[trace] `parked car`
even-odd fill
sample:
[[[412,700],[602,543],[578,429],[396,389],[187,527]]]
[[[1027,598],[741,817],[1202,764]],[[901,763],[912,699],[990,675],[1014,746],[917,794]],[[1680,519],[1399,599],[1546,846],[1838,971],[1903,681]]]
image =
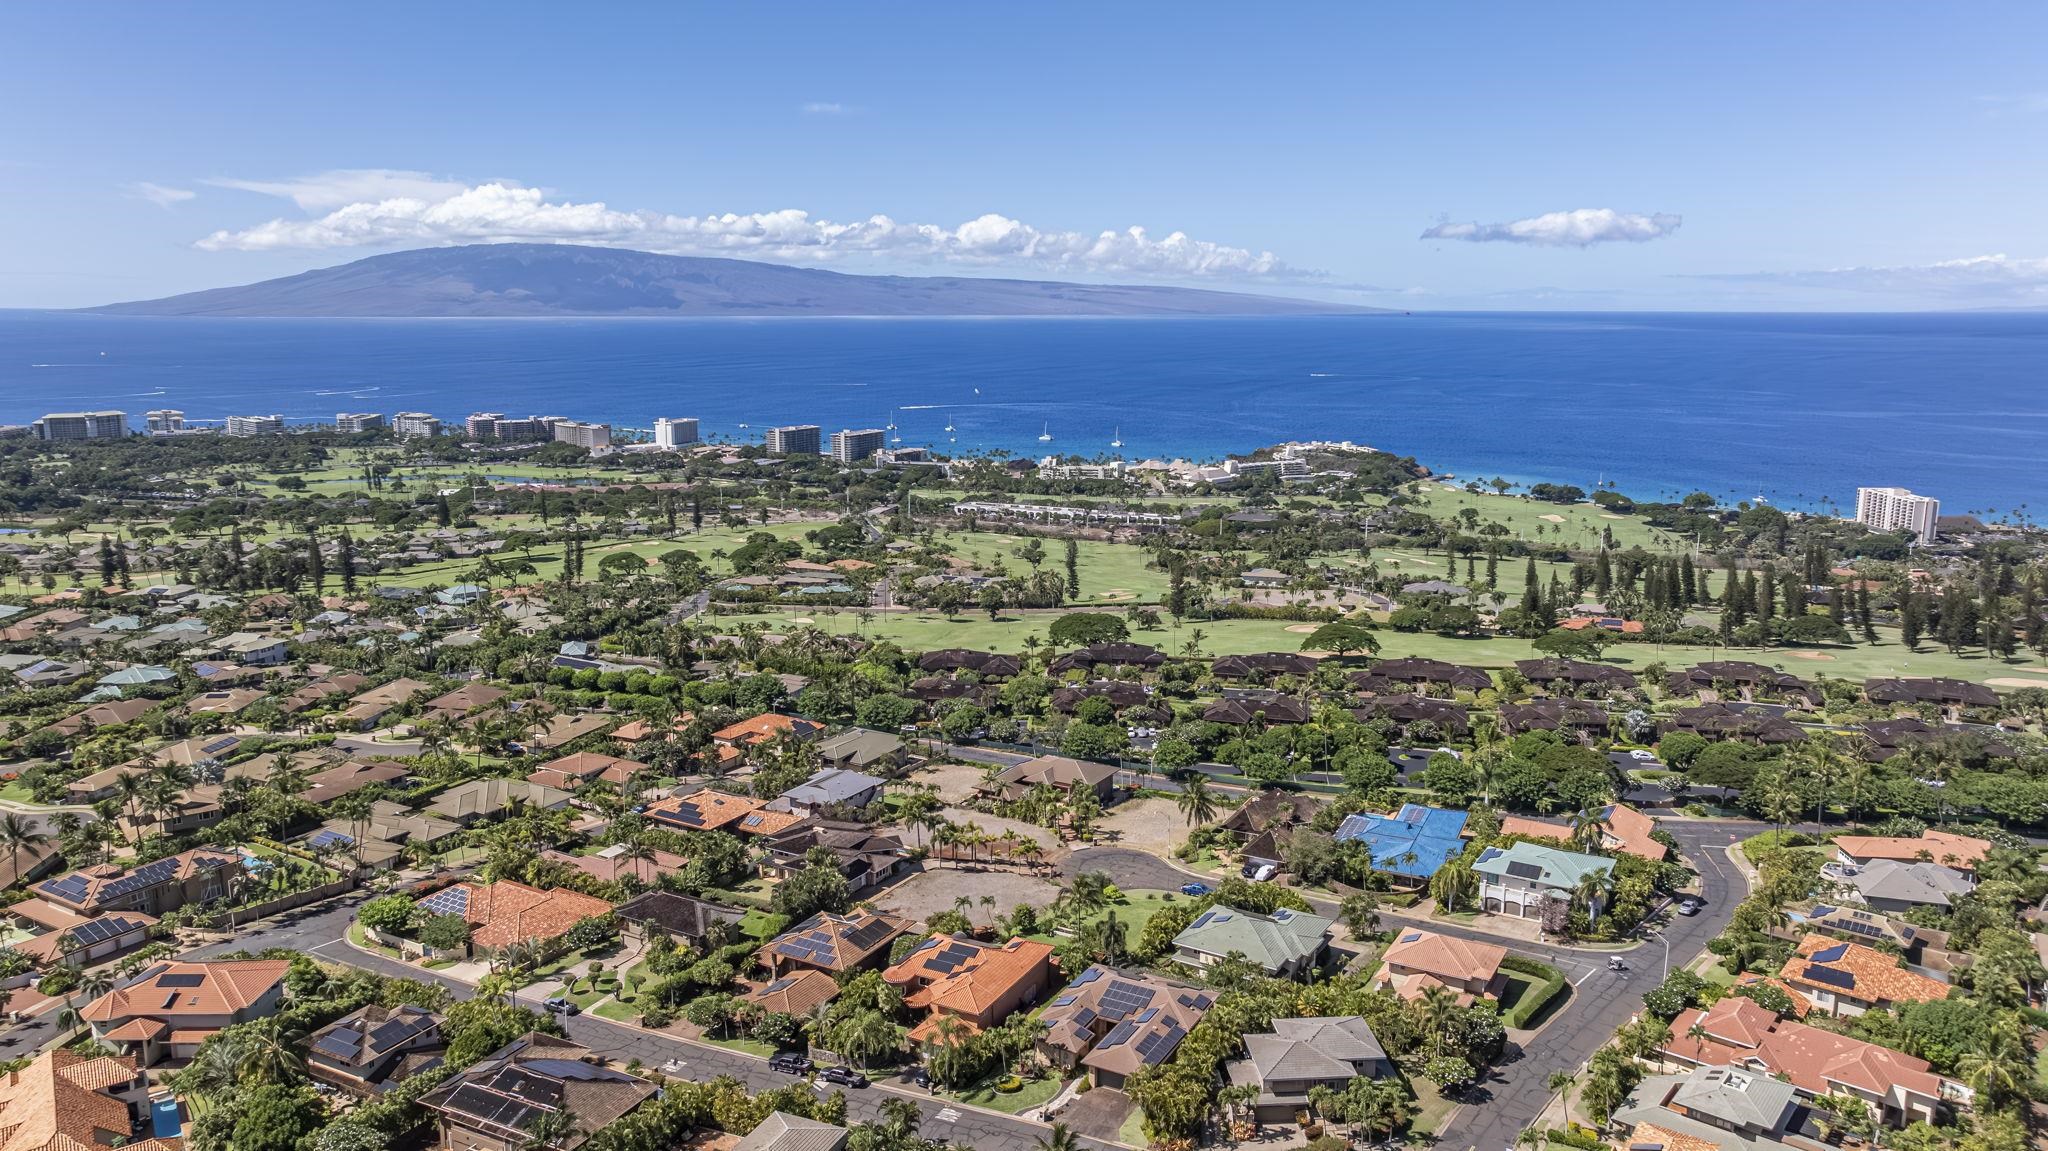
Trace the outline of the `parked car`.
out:
[[[1181,886],[1179,890],[1182,894],[1195,897],[1206,896],[1211,890],[1206,884],[1198,882],[1191,882]]]
[[[1267,863],[1258,867],[1251,877],[1256,882],[1270,881],[1277,872],[1277,866],[1272,863]]]
[[[808,1075],[813,1069],[814,1065],[812,1060],[800,1052],[786,1051],[778,1053],[770,1058],[769,1065],[775,1071],[793,1075]]]
[[[818,1074],[818,1079],[823,1082],[841,1085],[852,1088],[866,1088],[870,1082],[863,1074],[843,1066],[833,1066],[822,1069]]]
[[[1678,914],[1685,916],[1693,916],[1698,914],[1702,908],[1702,904],[1697,898],[1687,897],[1680,901],[1677,907]]]
[[[544,1002],[544,1006],[548,1012],[573,1016],[580,1014],[581,1008],[572,1001],[560,996],[548,998]]]
[[[1655,761],[1656,755],[1654,751],[1647,749],[1635,749],[1628,752],[1630,758],[1641,761]]]
[[[905,1071],[903,1077],[905,1081],[928,1090],[932,1088],[933,1081],[928,1070],[921,1065],[916,1065]]]

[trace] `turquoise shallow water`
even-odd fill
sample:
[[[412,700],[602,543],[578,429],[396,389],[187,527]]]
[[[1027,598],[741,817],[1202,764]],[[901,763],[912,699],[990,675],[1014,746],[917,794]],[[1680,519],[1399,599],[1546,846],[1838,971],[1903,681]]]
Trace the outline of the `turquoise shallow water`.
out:
[[[2041,464],[2048,459],[2048,314],[1893,315],[1483,314],[1235,319],[821,320],[333,320],[165,319],[0,311],[0,422],[24,422],[48,410],[182,408],[192,420],[275,411],[295,420],[330,419],[337,410],[424,410],[455,420],[474,410],[563,415],[645,428],[659,415],[698,417],[707,433],[756,438],[771,423],[817,423],[829,430],[896,423],[904,443],[1038,455],[1048,450],[1096,456],[1120,433],[1127,455],[1208,457],[1292,438],[1348,439],[1415,456],[1440,471],[1592,485],[1604,477],[1642,498],[1702,489],[1730,499],[1764,495],[1787,507],[1851,501],[1858,484],[1898,484],[1942,498],[1945,510],[2011,509],[2044,493]]]

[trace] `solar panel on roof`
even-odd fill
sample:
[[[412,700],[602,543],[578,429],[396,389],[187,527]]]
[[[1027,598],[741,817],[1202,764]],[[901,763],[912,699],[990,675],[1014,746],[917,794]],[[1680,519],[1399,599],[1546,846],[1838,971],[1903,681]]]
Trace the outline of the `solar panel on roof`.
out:
[[[224,737],[210,742],[202,746],[201,751],[208,755],[216,755],[222,752],[233,748],[240,742],[239,737]]]
[[[1405,933],[1398,942],[1405,943],[1412,943],[1420,940],[1423,936],[1418,932]]]
[[[1075,1012],[1073,1018],[1074,1024],[1080,1027],[1086,1027],[1093,1023],[1098,1016],[1092,1008],[1083,1007]]]
[[[344,1032],[320,1036],[312,1044],[313,1051],[343,1060],[354,1060],[361,1048],[356,1044],[340,1037],[349,1032]]]
[[[1536,880],[1542,877],[1543,869],[1538,865],[1522,861],[1512,861],[1506,865],[1506,873],[1521,879]]]
[[[160,976],[157,980],[158,986],[168,988],[186,988],[202,986],[205,982],[205,975],[197,973],[168,973]]]
[[[1834,968],[1810,965],[1803,971],[1803,978],[1822,984],[1847,990],[1855,988],[1855,980],[1851,973]]]
[[[57,880],[47,881],[41,885],[42,889],[64,900],[75,902],[84,898],[90,889],[90,881],[84,875],[72,874]]]
[[[1164,1026],[1141,1039],[1137,1048],[1142,1061],[1148,1065],[1162,1062],[1171,1055],[1185,1034],[1176,1021],[1169,1020]]]
[[[1846,956],[1849,944],[1840,944],[1815,952],[1810,958],[1813,963],[1831,963],[1839,961]]]
[[[1136,1028],[1135,1024],[1127,1020],[1119,1023],[1106,1035],[1099,1045],[1104,1048],[1113,1047],[1123,1043],[1130,1039]]]

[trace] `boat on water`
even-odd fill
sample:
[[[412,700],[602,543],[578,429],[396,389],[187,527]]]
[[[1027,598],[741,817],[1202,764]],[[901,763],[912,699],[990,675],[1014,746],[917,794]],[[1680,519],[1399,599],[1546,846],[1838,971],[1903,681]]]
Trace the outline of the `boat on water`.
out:
[[[1054,440],[1049,431],[1049,423],[1043,425],[1044,429],[1038,439],[1041,442],[1049,442]]]
[[[1109,445],[1114,449],[1121,449],[1124,445],[1120,435],[1120,427],[1115,430],[1113,439]]]
[[[954,433],[955,428],[950,419],[948,423],[943,430],[948,433]]]

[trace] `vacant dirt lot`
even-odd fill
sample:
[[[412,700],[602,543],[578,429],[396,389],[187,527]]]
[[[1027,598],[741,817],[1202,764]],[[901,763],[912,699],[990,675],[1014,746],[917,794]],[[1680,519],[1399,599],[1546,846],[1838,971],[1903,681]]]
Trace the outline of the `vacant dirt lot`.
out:
[[[1178,843],[1186,837],[1187,829],[1176,804],[1170,800],[1158,798],[1145,798],[1122,803],[1109,811],[1100,822],[1099,827],[1116,833],[1115,844],[1157,854],[1164,854],[1173,843]]]
[[[912,781],[933,786],[942,800],[949,804],[964,803],[972,794],[974,789],[985,777],[988,765],[948,764],[936,764],[920,770],[912,777]]]
[[[988,923],[991,911],[1006,914],[1021,902],[1044,908],[1061,893],[1056,884],[1025,874],[999,870],[966,871],[929,863],[926,870],[907,879],[876,899],[877,906],[921,922],[939,912],[954,909],[957,897],[968,896],[976,902],[968,914],[975,923]],[[981,907],[980,901],[983,896],[995,897],[993,909]]]

